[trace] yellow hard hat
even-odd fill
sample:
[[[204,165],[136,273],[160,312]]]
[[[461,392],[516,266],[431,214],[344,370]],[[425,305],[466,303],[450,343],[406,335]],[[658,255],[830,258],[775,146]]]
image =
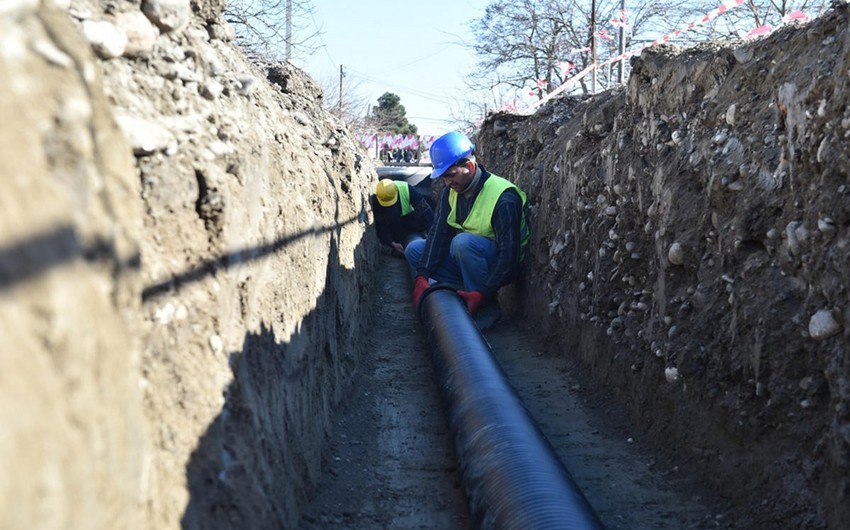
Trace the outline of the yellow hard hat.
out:
[[[398,198],[398,191],[395,182],[391,179],[381,179],[377,185],[376,190],[376,196],[380,205],[386,207],[394,205]]]

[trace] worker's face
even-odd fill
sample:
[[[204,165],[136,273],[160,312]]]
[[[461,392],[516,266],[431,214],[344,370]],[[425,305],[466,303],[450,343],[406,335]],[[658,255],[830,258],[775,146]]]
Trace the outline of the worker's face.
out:
[[[475,173],[475,163],[468,160],[461,164],[452,166],[441,175],[444,184],[457,192],[465,190],[473,178]]]

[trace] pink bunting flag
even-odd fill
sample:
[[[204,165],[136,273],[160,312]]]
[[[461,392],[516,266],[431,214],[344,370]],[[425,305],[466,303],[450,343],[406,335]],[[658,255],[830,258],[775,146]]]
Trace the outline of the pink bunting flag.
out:
[[[805,23],[811,21],[810,16],[800,10],[795,10],[790,13],[784,16],[781,20],[785,23],[792,22]]]
[[[758,36],[769,34],[773,31],[773,27],[769,25],[763,25],[750,31],[745,37],[745,39],[750,39],[754,38]]]
[[[601,29],[597,31],[597,35],[600,39],[607,40],[613,40],[614,37],[609,33],[607,29]]]
[[[628,21],[628,16],[626,10],[619,10],[619,18],[609,20],[610,24],[615,27],[622,28],[625,30],[629,30]]]

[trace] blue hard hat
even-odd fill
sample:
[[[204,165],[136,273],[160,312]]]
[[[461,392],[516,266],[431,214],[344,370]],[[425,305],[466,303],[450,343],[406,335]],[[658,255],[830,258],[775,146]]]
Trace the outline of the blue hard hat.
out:
[[[468,138],[460,132],[453,131],[443,135],[433,142],[430,148],[430,158],[434,169],[431,175],[431,179],[438,178],[453,165],[461,159],[470,155],[474,150],[474,146]]]

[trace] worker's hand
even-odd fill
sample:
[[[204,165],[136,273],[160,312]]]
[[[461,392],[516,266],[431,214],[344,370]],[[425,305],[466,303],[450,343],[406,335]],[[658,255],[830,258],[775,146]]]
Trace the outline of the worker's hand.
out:
[[[414,311],[418,311],[419,304],[422,296],[425,291],[429,286],[429,280],[424,276],[418,275],[415,280],[413,295],[413,301]]]
[[[396,242],[392,242],[391,245],[393,249],[402,254],[404,254],[404,248],[401,244]]]
[[[483,301],[484,297],[482,293],[478,291],[462,291],[458,290],[457,293],[466,303],[468,311],[471,316],[475,314]]]

